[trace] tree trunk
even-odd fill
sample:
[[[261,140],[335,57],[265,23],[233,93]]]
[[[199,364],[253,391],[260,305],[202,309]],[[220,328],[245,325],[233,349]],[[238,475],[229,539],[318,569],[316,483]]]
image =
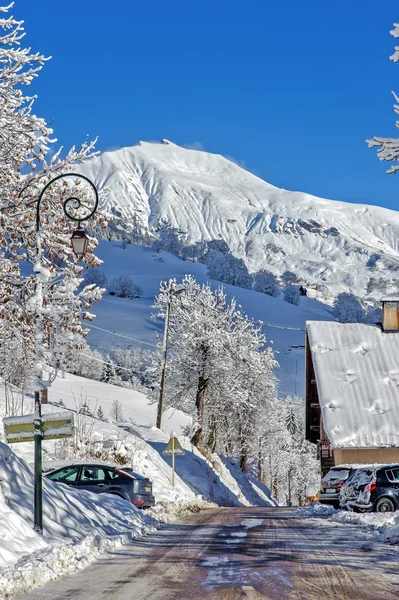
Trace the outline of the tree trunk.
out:
[[[209,433],[207,441],[207,445],[210,450],[211,453],[214,453],[216,451],[217,429],[216,424],[216,420],[214,416],[210,417],[210,422]]]
[[[204,378],[203,376],[200,376],[198,382],[195,406],[196,404],[197,424],[197,428],[191,440],[192,444],[200,450],[203,446],[203,419],[204,405],[205,393],[208,382],[208,378]]]
[[[244,474],[246,474],[248,470],[248,459],[247,452],[245,447],[242,447],[241,451],[240,462],[240,468]]]

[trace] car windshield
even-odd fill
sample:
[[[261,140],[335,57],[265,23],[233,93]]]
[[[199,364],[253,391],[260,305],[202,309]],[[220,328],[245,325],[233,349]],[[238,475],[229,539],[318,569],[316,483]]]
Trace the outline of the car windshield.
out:
[[[333,470],[330,470],[322,479],[323,483],[331,483],[337,481],[341,481],[345,480],[348,476],[349,474],[349,470],[347,469],[337,469]]]

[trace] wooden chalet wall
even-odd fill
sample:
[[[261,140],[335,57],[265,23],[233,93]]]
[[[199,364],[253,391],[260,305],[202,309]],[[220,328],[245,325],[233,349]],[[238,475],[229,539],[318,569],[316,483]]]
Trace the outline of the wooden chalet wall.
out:
[[[306,375],[305,391],[306,395],[306,426],[305,430],[306,434],[306,439],[311,442],[316,444],[320,439],[320,406],[316,381],[311,352],[307,332],[306,335],[306,365],[305,363]]]
[[[324,476],[335,463],[334,453],[328,439],[323,427],[319,398],[313,362],[307,332],[306,335],[306,405],[306,426],[305,431],[306,439],[311,442],[317,444],[318,448],[318,456],[320,460],[321,475]]]

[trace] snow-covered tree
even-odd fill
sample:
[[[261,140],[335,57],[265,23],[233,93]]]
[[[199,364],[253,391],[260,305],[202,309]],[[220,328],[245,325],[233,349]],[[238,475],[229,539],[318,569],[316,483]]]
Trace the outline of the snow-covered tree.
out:
[[[106,383],[114,383],[115,381],[116,375],[114,366],[111,360],[109,355],[107,354],[103,367],[102,373],[101,380],[102,381]]]
[[[339,294],[335,300],[333,314],[336,319],[341,322],[344,323],[364,322],[365,317],[364,310],[358,298],[352,294],[345,292]]]
[[[281,291],[281,287],[279,282],[276,276],[269,271],[265,269],[263,269],[254,274],[253,279],[253,289],[256,291],[275,297],[279,296]]]
[[[297,275],[294,273],[288,270],[284,272],[281,277],[281,280],[284,285],[295,284],[297,281]]]
[[[285,301],[291,304],[298,305],[299,305],[300,297],[300,293],[299,288],[300,287],[289,284],[288,284],[284,286],[283,291],[283,296]]]
[[[196,426],[192,440],[198,448],[229,450],[240,455],[243,468],[253,454],[252,435],[255,429],[260,428],[266,419],[265,414],[274,395],[275,383],[272,371],[275,364],[272,350],[265,347],[265,339],[260,328],[244,315],[234,300],[228,305],[223,289],[212,290],[209,284],[200,286],[192,276],[186,276],[181,285],[182,291],[171,312],[168,347],[170,352],[167,362],[166,403],[195,416]],[[161,284],[160,293],[155,302],[158,317],[164,317],[168,300],[169,283]]]
[[[103,421],[105,418],[105,416],[102,408],[101,405],[100,405],[97,410],[97,414],[96,415],[98,419]]]
[[[366,293],[368,294],[372,294],[373,292],[377,292],[377,295],[381,296],[386,293],[388,285],[388,282],[386,278],[380,277],[382,278],[371,277],[367,283],[366,289]]]
[[[79,376],[100,381],[102,376],[103,368],[103,356],[96,350],[92,350],[86,343],[79,351],[69,351],[66,356],[65,361],[65,366],[67,371]]]
[[[385,137],[377,137],[367,140],[369,148],[374,147],[378,147],[377,155],[381,161],[387,161],[397,163],[399,156],[399,138]],[[399,63],[399,46],[395,46],[395,51],[389,58],[395,63]],[[394,27],[390,32],[395,39],[399,39],[399,24],[395,22]],[[394,112],[399,116],[399,98],[395,92],[392,92],[396,104],[394,104]],[[399,168],[399,164],[393,164],[386,172],[390,174],[395,174]],[[396,127],[399,127],[399,119],[396,123]]]
[[[120,401],[115,399],[112,404],[110,412],[110,415],[114,422],[120,422],[124,421],[123,409],[121,404]]]
[[[54,151],[53,131],[44,121],[33,113],[34,96],[25,95],[25,88],[34,81],[46,60],[44,56],[20,46],[24,35],[22,23],[8,15],[11,6],[0,8],[0,13],[8,16],[0,17],[0,226],[1,233],[0,254],[0,321],[5,322],[22,336],[33,357],[35,344],[35,324],[39,314],[42,322],[42,339],[39,345],[36,339],[36,349],[40,351],[40,360],[45,363],[61,363],[67,349],[81,346],[85,334],[80,317],[92,319],[88,310],[92,302],[101,298],[101,291],[94,285],[79,290],[83,268],[77,263],[70,242],[72,224],[64,214],[63,205],[71,197],[79,197],[83,202],[80,208],[74,208],[69,202],[68,209],[77,217],[84,216],[85,206],[93,206],[93,190],[80,178],[69,177],[55,182],[46,189],[40,208],[40,236],[36,235],[35,227],[38,198],[45,185],[57,175],[75,170],[77,165],[93,154],[93,143],[85,143],[78,149],[72,148],[63,159],[59,151]],[[93,267],[101,262],[92,254],[98,242],[91,237],[83,262]],[[27,261],[35,266],[28,276],[21,273],[20,264]],[[106,223],[98,212],[93,224]],[[36,252],[40,246],[43,252]]]
[[[163,220],[160,224],[156,231],[157,235],[157,239],[155,240],[153,245],[154,249],[158,252],[161,250],[176,254],[180,254],[182,249],[182,237],[185,233],[178,228],[177,228],[170,225],[167,221]]]
[[[223,253],[217,250],[213,249],[207,253],[206,260],[208,276],[219,281],[245,288],[250,288],[252,283],[252,279],[243,260],[235,257],[229,253]]]
[[[108,290],[111,295],[115,295],[122,298],[140,298],[143,292],[142,288],[136,283],[133,280],[130,276],[125,275],[121,275],[110,279],[108,286]]]

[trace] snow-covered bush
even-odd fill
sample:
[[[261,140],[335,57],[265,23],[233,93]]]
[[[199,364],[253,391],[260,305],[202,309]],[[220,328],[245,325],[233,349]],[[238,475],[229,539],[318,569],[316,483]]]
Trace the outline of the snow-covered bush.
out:
[[[99,287],[104,287],[107,282],[107,278],[105,274],[97,268],[89,268],[84,273],[84,285],[89,285],[94,284]]]
[[[263,269],[254,274],[253,279],[253,289],[258,292],[259,292],[275,297],[279,296],[281,291],[281,287],[279,282],[276,276],[269,271],[265,269]]]
[[[365,318],[364,310],[358,298],[352,294],[344,292],[337,296],[334,305],[333,315],[339,322],[345,323],[364,322]]]
[[[284,286],[283,291],[283,296],[285,301],[291,304],[295,305],[299,305],[300,297],[300,293],[299,288],[300,287],[289,284],[288,284]]]
[[[122,298],[139,298],[142,296],[143,292],[142,288],[136,283],[133,280],[130,276],[125,275],[121,275],[111,279],[108,286],[108,290],[111,295],[115,295]]]
[[[207,271],[210,278],[226,283],[237,286],[250,289],[252,282],[252,277],[249,275],[248,270],[243,260],[235,257],[229,253],[224,253],[213,249],[207,253],[206,263],[208,268]]]

